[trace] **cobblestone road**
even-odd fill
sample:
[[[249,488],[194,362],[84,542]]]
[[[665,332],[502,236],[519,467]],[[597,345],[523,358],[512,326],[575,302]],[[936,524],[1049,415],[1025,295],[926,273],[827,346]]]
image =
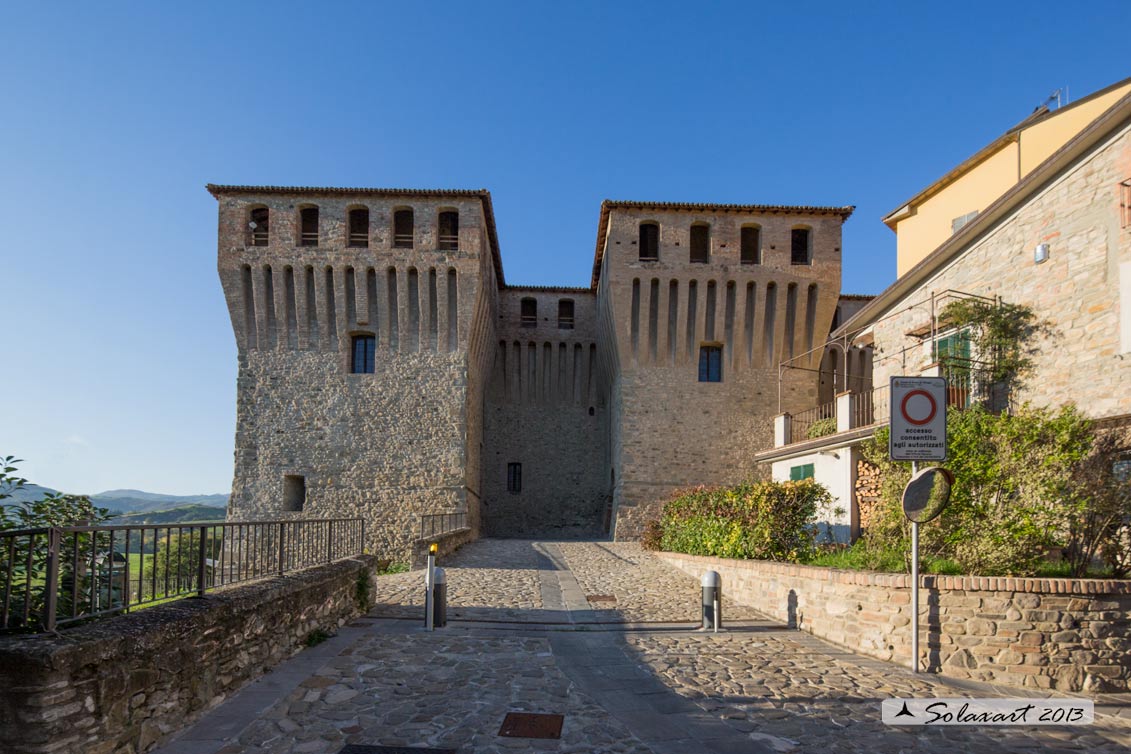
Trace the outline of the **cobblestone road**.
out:
[[[969,683],[955,684],[850,653],[761,618],[750,609],[728,603],[723,608],[732,629],[715,635],[689,630],[699,616],[697,582],[630,543],[488,540],[471,544],[447,560],[451,625],[430,635],[421,631],[422,577],[419,572],[378,577],[378,608],[322,646],[303,653],[210,714],[160,754],[335,754],[348,744],[449,748],[464,753],[518,751],[645,753],[759,752],[982,752],[1089,751],[1105,754],[1131,751],[1131,707],[1127,697],[1105,696],[1095,725],[1070,728],[892,728],[879,722],[879,700],[894,696],[937,697],[1021,695],[1016,691]],[[560,741],[497,736],[504,715],[515,710],[565,715]]]

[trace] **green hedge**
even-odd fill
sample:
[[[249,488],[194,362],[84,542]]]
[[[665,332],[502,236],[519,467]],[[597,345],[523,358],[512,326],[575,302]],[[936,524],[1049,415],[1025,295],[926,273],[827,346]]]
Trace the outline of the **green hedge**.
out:
[[[644,539],[645,546],[672,552],[723,557],[797,562],[810,557],[814,548],[815,529],[813,525],[818,508],[831,502],[828,490],[812,480],[781,482],[750,482],[730,487],[701,487],[680,493],[664,506],[661,520],[650,525]]]

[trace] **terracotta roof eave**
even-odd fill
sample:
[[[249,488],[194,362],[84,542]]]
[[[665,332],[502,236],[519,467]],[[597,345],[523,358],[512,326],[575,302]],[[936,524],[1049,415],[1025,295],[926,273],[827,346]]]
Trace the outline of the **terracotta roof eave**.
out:
[[[540,292],[563,293],[593,294],[594,290],[590,287],[578,286],[527,285],[515,284],[507,284],[503,290],[521,292],[521,291]]]
[[[955,258],[963,253],[984,233],[1024,203],[1030,195],[1090,152],[1096,145],[1119,129],[1131,126],[1131,92],[1123,97],[984,210],[976,217],[894,282],[832,333],[830,337],[839,338],[863,329],[872,323],[905,296],[919,287],[935,273]]]

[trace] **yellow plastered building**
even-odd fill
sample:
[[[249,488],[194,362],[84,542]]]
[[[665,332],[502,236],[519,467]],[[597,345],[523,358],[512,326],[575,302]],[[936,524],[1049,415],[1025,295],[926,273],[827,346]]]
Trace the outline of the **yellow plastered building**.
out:
[[[1107,87],[1073,103],[1053,110],[1043,106],[882,219],[897,235],[897,276],[903,276],[964,225],[1023,179],[1035,168],[1060,149],[1131,90],[1131,77]]]

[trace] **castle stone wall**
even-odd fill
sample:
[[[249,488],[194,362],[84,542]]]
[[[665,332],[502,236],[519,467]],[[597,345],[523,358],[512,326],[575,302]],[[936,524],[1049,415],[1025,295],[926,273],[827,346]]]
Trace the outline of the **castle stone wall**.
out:
[[[486,434],[484,533],[494,536],[593,536],[603,533],[606,509],[609,501],[607,400],[600,384],[597,361],[595,296],[590,290],[508,288],[501,297],[497,327],[498,337],[485,416]],[[521,463],[521,489],[508,490],[508,464]],[[537,320],[523,325],[521,303],[525,299],[537,302]],[[573,302],[573,322],[558,322],[560,300]]]

